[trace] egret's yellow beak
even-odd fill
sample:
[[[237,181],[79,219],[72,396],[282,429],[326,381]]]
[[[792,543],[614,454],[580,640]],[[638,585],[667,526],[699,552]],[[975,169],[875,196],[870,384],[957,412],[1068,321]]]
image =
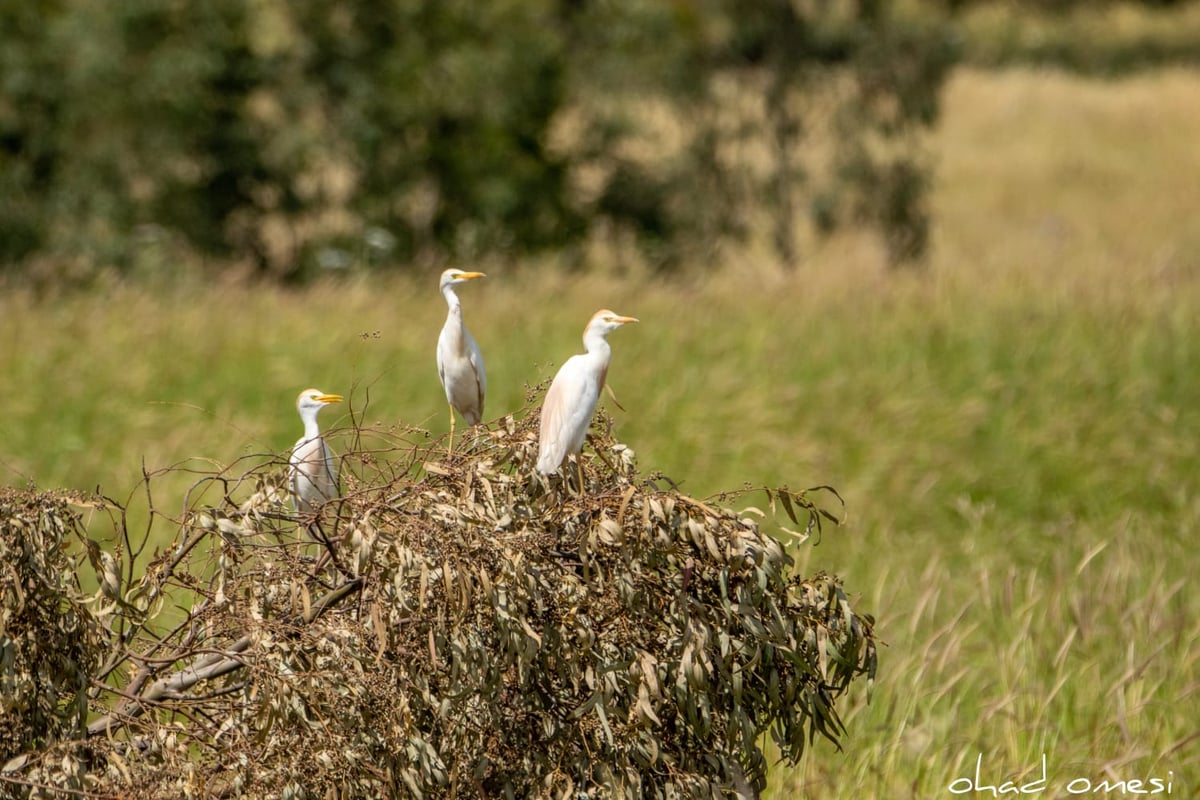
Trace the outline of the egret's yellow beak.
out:
[[[639,321],[637,318],[625,316],[615,316],[611,318],[610,317],[611,321],[623,324],[632,323],[638,323]]]
[[[457,275],[457,279],[462,280],[469,280],[486,277],[486,274],[481,272],[462,272]]]
[[[323,394],[316,398],[318,402],[326,404],[343,402],[343,396],[336,394]]]

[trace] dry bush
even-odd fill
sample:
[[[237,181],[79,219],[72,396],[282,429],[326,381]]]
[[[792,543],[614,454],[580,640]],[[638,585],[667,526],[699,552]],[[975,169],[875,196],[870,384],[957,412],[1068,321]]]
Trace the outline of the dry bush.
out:
[[[75,515],[69,508],[67,496],[0,488],[0,762],[57,739],[66,738],[81,732],[87,709],[86,694],[102,648],[100,632],[78,586],[66,552],[68,533],[74,529]]]
[[[87,640],[88,665],[98,663],[88,736],[32,751],[0,770],[0,780],[33,796],[50,796],[37,786],[71,786],[95,797],[703,797],[756,794],[766,781],[762,734],[770,732],[783,759],[793,762],[818,733],[835,741],[842,729],[833,703],[857,675],[875,673],[871,619],[855,614],[835,577],[792,577],[787,552],[750,516],[682,493],[636,471],[632,451],[594,429],[595,452],[582,458],[583,492],[572,466],[569,481],[535,475],[536,435],[530,415],[490,425],[456,453],[389,440],[384,447],[364,447],[378,433],[356,430],[351,454],[343,459],[343,496],[300,525],[291,516],[278,459],[244,472],[201,476],[192,497],[220,496],[215,503],[185,500],[177,540],[125,591],[98,592],[95,616],[122,643],[102,653],[101,639]],[[818,530],[823,512],[806,495],[776,489],[767,498],[809,531]],[[112,509],[127,553],[134,552],[121,508]],[[91,553],[102,570],[108,556]]]

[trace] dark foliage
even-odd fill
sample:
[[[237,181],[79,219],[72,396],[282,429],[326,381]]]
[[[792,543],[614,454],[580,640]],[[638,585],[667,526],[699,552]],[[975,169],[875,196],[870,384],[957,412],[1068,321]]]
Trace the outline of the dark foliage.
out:
[[[261,272],[289,278],[313,263],[413,263],[415,259],[521,253],[579,243],[600,227],[632,231],[659,263],[678,263],[762,226],[753,213],[766,211],[771,236],[786,262],[798,261],[796,222],[816,197],[825,211],[822,230],[850,221],[882,230],[896,259],[919,257],[925,246],[924,179],[880,204],[853,200],[880,191],[876,176],[907,171],[925,175],[915,134],[936,119],[938,91],[954,55],[946,27],[898,17],[889,2],[805,4],[776,0],[746,6],[729,0],[689,3],[467,2],[463,0],[350,0],[346,2],[129,2],[113,6],[56,0],[0,5],[0,190],[0,263],[20,266],[43,256],[130,268],[149,245],[242,262]],[[813,133],[839,115],[856,120],[828,139],[874,165],[860,170],[813,170],[804,157]]]

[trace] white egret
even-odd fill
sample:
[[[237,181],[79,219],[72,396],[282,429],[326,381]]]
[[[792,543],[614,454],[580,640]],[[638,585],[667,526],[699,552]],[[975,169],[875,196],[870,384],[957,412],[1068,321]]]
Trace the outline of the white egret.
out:
[[[304,425],[304,435],[295,443],[289,463],[290,481],[294,507],[298,513],[308,514],[321,504],[337,496],[337,471],[331,450],[322,438],[318,425],[317,417],[322,408],[329,404],[341,402],[344,397],[334,394],[328,394],[316,389],[305,389],[297,399],[297,409]]]
[[[638,322],[637,318],[622,316],[606,309],[595,313],[584,330],[583,339],[586,352],[570,357],[558,371],[546,395],[541,413],[537,470],[547,476],[557,471],[567,457],[580,452],[604,385],[611,356],[611,349],[607,339],[608,334],[625,324]]]
[[[447,449],[452,449],[456,409],[470,426],[477,424],[482,417],[486,385],[486,375],[482,354],[476,342],[464,324],[461,303],[453,287],[459,284],[486,276],[481,272],[470,272],[450,268],[441,274],[440,290],[448,305],[448,314],[437,343],[437,362],[439,375],[450,409],[450,442]]]

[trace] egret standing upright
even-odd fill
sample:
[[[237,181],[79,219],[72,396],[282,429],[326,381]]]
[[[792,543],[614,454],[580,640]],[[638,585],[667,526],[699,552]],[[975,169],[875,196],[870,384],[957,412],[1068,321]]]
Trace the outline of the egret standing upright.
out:
[[[320,410],[329,404],[341,402],[344,397],[334,394],[327,394],[317,389],[307,389],[298,396],[297,409],[304,425],[304,435],[295,443],[289,463],[290,480],[294,508],[298,513],[309,514],[319,505],[337,496],[337,471],[331,450],[322,438],[317,420]]]
[[[486,276],[481,272],[468,272],[456,269],[448,269],[441,274],[440,290],[448,305],[448,314],[437,343],[437,360],[439,375],[450,409],[450,440],[447,452],[452,450],[456,409],[469,425],[476,425],[482,417],[486,385],[486,375],[482,354],[476,342],[464,324],[461,303],[453,287],[459,284]]]
[[[537,470],[547,476],[557,471],[567,457],[580,452],[604,385],[611,356],[611,348],[607,340],[608,334],[625,324],[638,322],[637,318],[622,316],[606,309],[595,313],[584,330],[583,339],[586,353],[571,356],[560,368],[547,392],[541,413]]]

